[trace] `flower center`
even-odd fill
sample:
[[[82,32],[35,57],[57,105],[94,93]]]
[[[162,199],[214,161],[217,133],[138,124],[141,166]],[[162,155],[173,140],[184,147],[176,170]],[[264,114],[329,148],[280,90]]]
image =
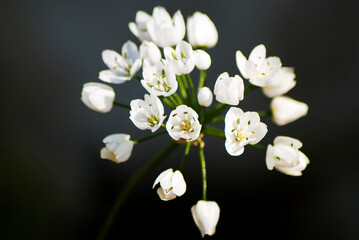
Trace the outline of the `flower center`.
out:
[[[151,126],[153,126],[157,124],[158,122],[158,120],[156,116],[155,115],[151,115],[147,120],[149,124],[150,123]]]
[[[240,141],[245,138],[247,138],[247,134],[248,136],[247,132],[242,129],[238,129],[240,130],[235,131],[234,135],[235,134],[236,141]]]
[[[180,123],[180,128],[185,131],[188,131],[191,127],[190,122],[187,120],[185,120]]]

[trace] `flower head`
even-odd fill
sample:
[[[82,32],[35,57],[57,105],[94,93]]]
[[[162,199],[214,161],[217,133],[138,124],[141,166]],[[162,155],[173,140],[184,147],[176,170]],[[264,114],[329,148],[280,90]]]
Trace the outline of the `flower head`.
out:
[[[130,157],[133,149],[134,142],[130,140],[130,135],[126,134],[112,134],[103,139],[103,143],[105,143],[106,147],[102,148],[100,154],[102,159],[106,159],[119,163],[127,161]]]
[[[89,83],[84,84],[81,95],[81,99],[84,104],[91,109],[102,113],[106,113],[112,110],[115,93],[113,89],[113,88],[105,84],[91,82]]]
[[[268,145],[266,156],[266,164],[268,169],[271,170],[275,168],[279,171],[285,174],[295,176],[301,176],[303,171],[309,163],[309,160],[306,155],[298,150],[302,147],[302,143],[298,140],[290,137],[279,136],[274,139],[274,146]]]
[[[153,94],[157,96],[169,96],[176,92],[178,85],[175,74],[173,70],[169,65],[159,62],[152,66],[150,65],[144,65],[143,74],[143,80],[141,80],[141,83],[148,92]]]
[[[177,171],[173,172],[173,169],[169,169],[163,172],[158,176],[153,185],[153,189],[160,182],[160,186],[157,190],[157,192],[160,198],[165,201],[171,200],[184,194],[186,190],[186,183],[181,172],[177,170]]]
[[[152,18],[146,22],[146,26],[150,36],[153,42],[157,45],[161,47],[166,47],[173,46],[177,44],[184,38],[185,32],[185,23],[182,15],[179,10],[174,14],[172,18],[164,7],[156,7],[153,9]]]
[[[200,12],[195,12],[193,15],[188,18],[187,23],[187,30],[188,40],[193,47],[195,48],[202,47],[206,48],[210,48],[214,47],[217,43],[218,39],[218,33],[216,28],[214,24],[211,20],[207,15]]]
[[[202,235],[203,238],[206,234],[210,236],[214,234],[216,229],[216,226],[218,222],[220,213],[220,209],[218,205],[215,201],[207,201],[201,200],[197,202],[197,204],[192,207],[191,210],[193,218]]]
[[[306,115],[308,111],[308,105],[303,102],[300,102],[286,96],[278,96],[274,98],[273,98],[271,102],[270,106],[272,113],[272,118],[273,120],[276,124],[281,126],[292,122]]]
[[[237,66],[242,75],[245,79],[249,79],[249,82],[256,86],[263,87],[267,85],[271,81],[271,77],[279,70],[282,64],[278,57],[270,57],[266,58],[266,49],[264,45],[260,44],[253,49],[249,56],[248,61],[241,51],[236,51],[236,58]]]
[[[294,70],[293,68],[283,67],[282,66],[272,78],[270,82],[264,87],[262,87],[262,90],[265,95],[270,98],[281,95],[286,93],[296,85]]]
[[[228,73],[226,72],[220,75],[217,79],[214,88],[214,93],[216,96],[216,100],[219,102],[231,105],[238,105],[239,101],[243,100],[244,96],[244,84],[242,78],[237,75],[234,77],[229,77]]]
[[[237,156],[241,155],[244,151],[244,146],[248,144],[256,144],[264,137],[267,132],[267,127],[265,123],[260,122],[260,118],[257,112],[244,112],[239,108],[231,107],[225,116],[225,135],[226,137],[225,146],[228,153],[233,156]]]
[[[115,51],[111,50],[104,50],[102,53],[102,57],[104,62],[109,69],[108,70],[104,70],[99,73],[99,79],[103,80],[103,81],[116,84],[120,84],[131,79],[138,70],[140,69],[142,62],[139,51],[136,45],[132,41],[127,41],[122,47],[122,56]]]
[[[131,121],[133,122],[135,126],[142,130],[149,129],[154,133],[161,126],[165,118],[163,105],[158,97],[152,94],[151,95],[145,94],[144,100],[138,99],[131,101],[130,106],[131,106],[130,117]]]
[[[182,41],[176,45],[176,50],[171,47],[165,47],[164,50],[164,54],[166,58],[166,60],[172,67],[177,75],[188,74],[194,69],[195,63],[195,58],[193,50],[190,44],[184,41]]]
[[[184,139],[188,142],[196,140],[199,136],[201,131],[201,125],[198,120],[198,115],[192,108],[185,105],[179,105],[176,109],[172,111],[168,120],[166,124],[166,128],[170,136],[175,140]]]

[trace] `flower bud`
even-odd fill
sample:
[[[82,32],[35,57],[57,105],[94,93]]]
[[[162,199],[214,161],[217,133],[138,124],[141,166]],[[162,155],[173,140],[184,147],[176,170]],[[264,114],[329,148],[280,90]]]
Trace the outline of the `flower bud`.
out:
[[[205,14],[199,12],[195,12],[192,16],[188,18],[187,23],[187,30],[188,40],[193,47],[195,48],[202,47],[206,48],[210,48],[214,47],[217,43],[218,39],[218,33],[216,28],[214,24],[209,17]]]
[[[277,72],[272,78],[270,82],[264,87],[262,87],[262,92],[263,90],[264,95],[270,98],[277,96],[282,95],[286,93],[296,85],[294,70],[293,68],[285,67],[281,67]]]
[[[202,50],[197,50],[195,51],[195,55],[196,67],[200,70],[207,70],[211,65],[211,60],[210,55],[206,52]]]
[[[200,106],[209,107],[211,104],[213,99],[213,95],[211,91],[208,87],[203,87],[199,90],[197,98]]]
[[[218,222],[220,213],[220,209],[218,205],[215,201],[207,201],[201,200],[197,202],[197,204],[192,207],[191,210],[193,218],[202,235],[203,238],[206,234],[210,236],[214,234],[216,229],[216,226]]]
[[[83,85],[83,87],[81,95],[81,99],[84,104],[91,109],[98,112],[105,113],[109,112],[112,108],[115,95],[113,88],[105,84],[99,83],[90,82]]]
[[[100,154],[100,155],[102,159],[106,159],[119,163],[127,161],[130,157],[133,149],[134,142],[130,140],[130,135],[126,134],[112,134],[103,139],[103,143],[105,143],[106,147],[102,148]]]
[[[239,101],[243,100],[244,96],[244,84],[242,78],[237,75],[234,76],[236,77],[229,77],[228,73],[226,72],[220,75],[217,79],[214,88],[214,92],[217,101],[223,103],[235,106],[239,104]]]
[[[148,61],[151,65],[153,65],[161,60],[161,53],[158,47],[152,42],[147,41],[143,41],[140,47],[140,50],[141,56],[144,61]]]
[[[300,102],[286,96],[279,96],[272,99],[270,106],[272,113],[272,118],[275,123],[280,126],[285,125],[294,121],[306,115],[308,110],[308,105],[302,102]]]

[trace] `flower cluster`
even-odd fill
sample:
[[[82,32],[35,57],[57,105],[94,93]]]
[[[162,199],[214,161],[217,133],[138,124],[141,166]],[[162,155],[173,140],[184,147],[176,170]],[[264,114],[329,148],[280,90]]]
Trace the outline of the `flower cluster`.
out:
[[[129,109],[129,118],[139,130],[150,130],[153,134],[138,140],[131,140],[130,135],[121,133],[108,136],[103,140],[105,147],[100,150],[101,158],[120,163],[127,161],[130,157],[134,146],[139,143],[166,133],[173,139],[176,145],[185,144],[186,148],[179,169],[174,170],[171,168],[164,171],[155,179],[153,187],[158,185],[157,193],[161,200],[168,201],[184,195],[186,191],[186,182],[181,170],[192,146],[197,146],[202,166],[203,196],[191,209],[193,218],[202,235],[214,235],[221,210],[216,202],[207,200],[207,178],[204,148],[204,136],[225,138],[224,146],[229,155],[238,157],[243,154],[246,147],[251,146],[266,151],[265,162],[269,170],[275,169],[287,175],[299,176],[310,161],[299,149],[303,146],[300,141],[291,137],[279,136],[274,139],[274,145],[264,147],[258,144],[266,135],[268,128],[261,118],[268,114],[278,126],[290,123],[307,114],[308,106],[304,103],[283,95],[296,85],[294,69],[289,67],[283,67],[279,57],[267,57],[266,48],[262,43],[254,48],[247,59],[240,50],[236,52],[235,57],[239,75],[231,76],[226,72],[219,74],[214,85],[213,92],[206,85],[206,71],[211,65],[211,58],[206,49],[214,47],[219,39],[215,25],[206,14],[196,12],[185,21],[179,10],[171,17],[164,7],[154,7],[152,15],[138,10],[134,22],[129,22],[129,29],[140,41],[139,47],[130,40],[123,44],[120,54],[113,50],[103,50],[101,59],[108,68],[100,72],[98,78],[105,82],[113,84],[122,84],[133,79],[139,80],[138,87],[143,87],[148,93],[141,99],[134,99],[127,105],[115,101],[115,91],[108,85],[100,83],[86,83],[83,87],[81,99],[90,109],[103,113],[111,111],[113,105]],[[240,108],[240,102],[244,100],[245,93],[260,87],[266,97],[272,98],[269,109],[262,111],[245,111]],[[196,67],[199,71],[199,79],[196,87],[190,75]],[[154,157],[156,162],[163,159],[174,148],[165,148],[164,153]],[[210,123],[224,121],[224,129],[213,128]],[[218,103],[210,109],[214,95]],[[166,109],[170,109],[168,117],[164,114]],[[143,177],[143,172],[140,172],[136,179]],[[187,41],[183,40],[187,32]]]

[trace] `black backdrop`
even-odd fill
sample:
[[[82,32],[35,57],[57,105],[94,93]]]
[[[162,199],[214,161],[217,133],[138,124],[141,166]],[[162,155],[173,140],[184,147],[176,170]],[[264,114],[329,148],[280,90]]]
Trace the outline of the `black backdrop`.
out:
[[[120,166],[99,158],[102,138],[112,133],[127,132],[135,139],[149,133],[138,130],[128,119],[128,111],[114,108],[110,114],[102,114],[89,110],[80,101],[81,88],[85,82],[96,81],[98,72],[106,68],[101,59],[101,50],[106,49],[120,50],[123,43],[129,39],[138,42],[128,29],[128,22],[133,21],[137,10],[143,10],[150,13],[155,6],[163,4],[172,15],[179,8],[185,17],[197,11],[207,13],[217,26],[219,37],[218,45],[211,50],[212,66],[208,73],[208,85],[212,88],[218,75],[226,70],[230,75],[239,74],[235,62],[235,51],[241,49],[247,57],[253,47],[261,43],[266,44],[268,55],[280,56],[284,65],[295,67],[297,86],[287,94],[310,105],[308,116],[284,127],[278,127],[265,118],[269,131],[262,144],[271,143],[276,135],[286,135],[300,139],[304,144],[302,149],[311,161],[303,176],[298,178],[288,176],[266,169],[263,153],[249,148],[238,158],[230,157],[224,149],[223,140],[208,138],[206,150],[208,170],[208,199],[217,201],[221,208],[221,216],[214,239],[256,239],[264,236],[270,239],[359,239],[359,164],[357,150],[358,139],[357,116],[359,99],[357,17],[358,1],[259,0],[255,1],[172,1],[118,0],[54,1],[1,1],[0,13],[1,25],[1,86],[0,90],[1,118],[1,171],[0,178],[1,190],[0,239],[93,239],[124,182],[157,151],[169,141],[168,135],[136,146],[131,159]],[[110,239],[126,239],[152,237],[163,239],[173,237],[201,237],[191,217],[190,208],[201,196],[201,183],[200,166],[196,151],[192,151],[183,172],[188,185],[186,195],[170,202],[161,202],[152,188],[153,181],[162,170],[178,166],[184,147],[181,147],[145,179],[119,216],[110,233]],[[142,98],[145,92],[135,80],[115,87],[117,101],[128,102],[134,98]],[[240,106],[245,110],[264,110],[270,102],[258,91],[247,94]]]

